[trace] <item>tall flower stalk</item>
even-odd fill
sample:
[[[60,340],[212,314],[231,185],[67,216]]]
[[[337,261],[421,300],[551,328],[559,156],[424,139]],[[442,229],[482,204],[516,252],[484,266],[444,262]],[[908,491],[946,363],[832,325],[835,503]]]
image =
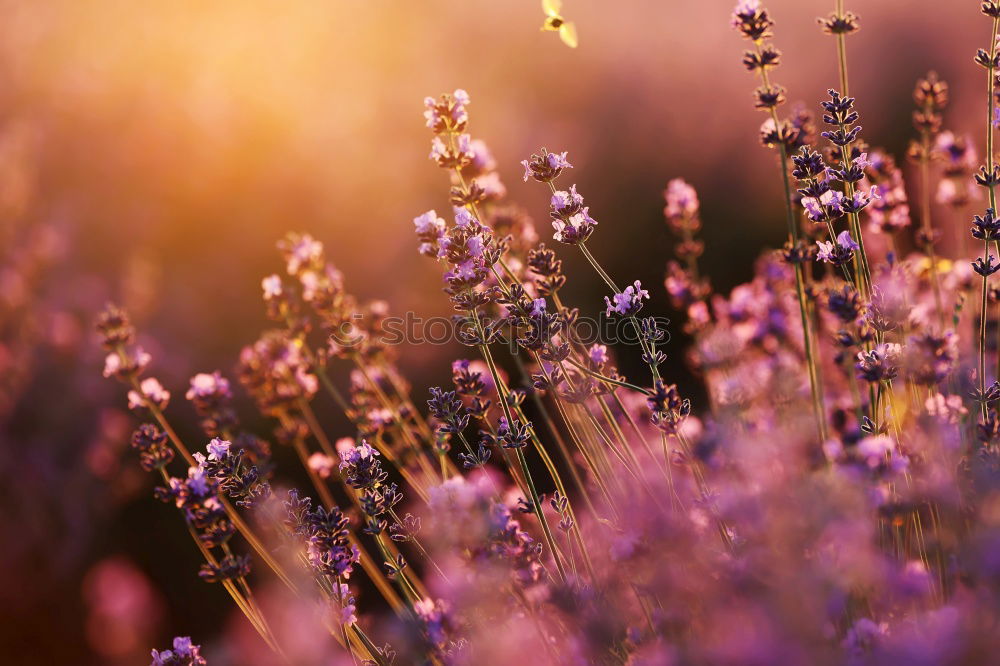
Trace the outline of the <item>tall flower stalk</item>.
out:
[[[446,275],[447,289],[457,310],[466,313],[465,324],[473,328],[466,333],[467,343],[477,347],[487,365],[497,391],[503,416],[496,432],[501,448],[513,450],[530,499],[529,512],[536,515],[561,581],[566,582],[566,572],[562,554],[544,511],[542,502],[523,451],[524,446],[533,439],[534,428],[531,422],[514,417],[511,406],[512,397],[500,375],[490,349],[498,331],[484,321],[479,309],[493,300],[481,286],[491,275],[503,284],[495,271],[505,249],[504,243],[497,243],[489,229],[483,224],[478,207],[486,192],[478,182],[467,183],[462,172],[473,160],[472,139],[466,132],[468,121],[467,105],[470,97],[462,90],[456,90],[453,95],[442,95],[440,99],[426,98],[426,125],[434,132],[430,157],[440,166],[453,172],[456,183],[451,196],[456,207],[456,228],[454,237],[445,237],[444,227],[433,220],[426,228],[417,223],[418,234],[423,234],[422,228],[438,236],[428,236],[427,244],[436,245],[453,269]]]
[[[800,231],[792,201],[792,190],[789,178],[789,155],[801,142],[803,129],[779,118],[776,108],[786,100],[784,88],[770,81],[769,70],[780,65],[780,52],[766,41],[772,36],[771,30],[773,23],[766,9],[762,9],[758,0],[749,0],[738,4],[733,13],[732,24],[753,46],[753,50],[745,53],[743,61],[749,72],[759,74],[762,85],[755,91],[756,107],[770,114],[762,132],[764,143],[778,151],[788,232],[788,244],[785,255],[795,272],[796,290],[803,336],[803,343],[813,408],[819,440],[827,441],[827,418],[820,378],[819,364],[814,348],[813,322],[806,294],[806,285],[803,263],[809,257],[801,246]]]
[[[934,154],[934,146],[941,129],[942,122],[941,111],[948,103],[948,84],[940,79],[931,71],[926,78],[919,80],[914,91],[914,99],[918,107],[913,116],[914,124],[919,133],[919,141],[912,142],[907,154],[919,165],[921,184],[921,218],[922,228],[918,236],[919,244],[927,254],[939,325],[943,329],[945,325],[945,313],[941,291],[937,254],[934,247],[939,236],[934,228],[931,217],[931,194],[930,167]]]
[[[985,216],[976,218],[991,223],[997,209],[995,189],[1000,180],[1000,169],[994,160],[994,128],[996,120],[996,76],[1000,61],[1000,55],[997,50],[998,30],[1000,26],[1000,4],[994,0],[986,0],[981,7],[983,14],[991,18],[990,40],[988,50],[979,49],[974,60],[987,70],[987,93],[985,139],[985,162],[976,178],[976,182],[988,190],[989,205]],[[983,419],[987,419],[986,386],[986,374],[988,302],[988,278],[999,269],[989,251],[991,239],[1000,254],[999,233],[989,228],[993,225],[986,223],[984,232],[977,234],[977,229],[983,229],[982,224],[973,227],[973,236],[984,242],[984,255],[973,264],[974,268],[982,277],[980,317],[979,372],[979,397]]]

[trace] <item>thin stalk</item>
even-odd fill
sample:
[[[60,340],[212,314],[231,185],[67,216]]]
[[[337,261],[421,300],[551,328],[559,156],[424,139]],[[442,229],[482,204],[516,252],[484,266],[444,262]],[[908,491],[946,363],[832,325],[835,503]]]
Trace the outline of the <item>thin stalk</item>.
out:
[[[846,50],[846,35],[843,33],[837,33],[836,39],[838,58],[838,70],[841,88],[844,96],[849,96],[849,91],[848,72]],[[843,0],[836,0],[835,6],[838,17],[843,15]]]
[[[995,111],[995,68],[993,64],[996,56],[997,48],[998,27],[1000,27],[1000,19],[994,18],[992,22],[990,48],[990,65],[988,69],[987,84],[986,152],[986,166],[989,185],[988,189],[990,206],[995,212],[997,208],[996,203],[995,185],[993,181],[994,157],[994,131],[993,122]],[[982,312],[983,323],[982,328],[984,336],[987,311],[985,304],[985,294],[987,277],[984,275],[984,304]],[[998,346],[997,377],[1000,377],[1000,348]],[[988,241],[984,253],[984,259],[988,259]],[[1000,241],[995,244],[1000,256]],[[984,346],[981,350],[981,356],[985,357],[985,349]],[[981,374],[981,385],[986,378]],[[987,405],[983,404],[984,418]]]
[[[661,379],[652,351],[647,348],[647,342],[643,336],[639,322],[635,315],[630,315],[629,319],[635,330],[639,342],[655,383]],[[577,245],[589,263],[614,293],[620,293],[621,291],[610,276],[604,270],[596,259],[590,252],[585,242],[581,242]]]
[[[412,449],[421,468],[430,479],[437,479],[437,473],[433,466],[429,464],[425,455],[426,451],[422,450],[419,443],[413,438],[400,417],[398,410],[394,407],[377,382],[370,374],[359,355],[355,354],[353,358],[355,364],[383,406],[391,412],[400,423],[400,433],[407,445]]]
[[[565,361],[569,363],[586,374],[607,384],[626,388],[647,395],[651,394],[648,389],[632,384],[628,382],[614,379],[601,374],[590,369],[575,360],[570,356]]]
[[[821,442],[827,439],[826,413],[822,388],[818,381],[817,362],[812,345],[811,322],[807,312],[807,302],[805,297],[801,263],[796,262],[794,266],[796,274],[796,288],[803,334],[803,346],[807,364],[811,395],[818,434]],[[788,170],[788,162],[789,158],[785,145],[779,141],[778,147],[789,241],[795,246],[799,239],[799,231],[792,203],[792,190]],[[766,67],[761,67],[760,72],[762,84],[766,89],[772,89]],[[780,127],[776,108],[772,106],[769,111],[776,130]],[[759,57],[761,53],[761,45],[755,41],[755,48]]]
[[[410,540],[420,552],[423,556],[434,568],[446,583],[450,584],[449,579],[440,567],[427,551],[416,536],[412,536]],[[402,522],[394,510],[390,508],[388,512],[395,522],[401,526],[402,526]]]
[[[529,392],[536,407],[556,443],[559,450],[566,464],[578,492],[588,506],[592,515],[597,516],[596,511],[574,461],[560,432],[539,394],[537,390],[530,390]],[[519,356],[515,355],[515,361],[526,385],[530,387],[530,379],[527,371]],[[538,447],[540,451],[544,447]]]
[[[517,447],[515,451],[517,459],[525,478],[534,508],[548,546],[551,551],[562,582],[565,583],[566,577],[559,551],[551,532],[525,458],[522,447]],[[509,425],[513,425],[514,421],[508,402],[508,396],[505,392],[501,393],[503,385],[487,343],[478,346],[486,361],[492,377],[497,388],[501,406]],[[478,315],[473,311],[472,316],[482,339],[486,340],[486,335]]]
[[[983,274],[982,279],[979,342],[979,385],[981,413],[984,419],[987,417],[987,403],[981,399],[985,396],[986,378],[985,372],[986,360],[986,336],[988,281],[988,276]],[[989,242],[984,240],[984,255],[988,252]]]
[[[920,163],[921,185],[921,210],[922,224],[925,237],[927,255],[930,262],[932,284],[939,324],[943,330],[945,315],[938,270],[936,252],[934,246],[933,226],[931,218],[929,154],[931,149],[929,132],[924,128],[921,132],[921,156]]]

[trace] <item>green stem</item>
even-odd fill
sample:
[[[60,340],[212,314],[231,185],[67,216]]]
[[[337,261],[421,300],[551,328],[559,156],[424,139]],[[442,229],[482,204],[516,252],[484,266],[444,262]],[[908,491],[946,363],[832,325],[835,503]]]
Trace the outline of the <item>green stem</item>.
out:
[[[523,451],[523,447],[517,447],[515,453],[525,479],[536,516],[537,516],[547,543],[559,573],[561,582],[566,583],[566,575],[559,551],[546,519],[542,505]],[[513,427],[514,421],[508,402],[508,393],[502,389],[503,385],[488,345],[485,341],[479,348],[481,353],[486,361],[497,390],[502,409],[510,427]],[[477,313],[472,310],[471,315],[482,339],[486,340],[486,335]]]
[[[826,415],[823,392],[818,380],[817,361],[815,357],[812,344],[811,321],[808,315],[808,308],[805,295],[801,264],[795,263],[797,297],[803,333],[803,343],[810,383],[810,389],[817,430],[821,442],[827,439]],[[789,241],[794,246],[799,242],[799,231],[792,202],[792,190],[788,170],[789,157],[785,145],[779,141],[778,147]],[[771,84],[765,66],[760,71],[763,86],[770,90]],[[780,127],[776,108],[772,106],[769,111],[776,130]],[[756,53],[761,54],[760,43],[755,43]]]

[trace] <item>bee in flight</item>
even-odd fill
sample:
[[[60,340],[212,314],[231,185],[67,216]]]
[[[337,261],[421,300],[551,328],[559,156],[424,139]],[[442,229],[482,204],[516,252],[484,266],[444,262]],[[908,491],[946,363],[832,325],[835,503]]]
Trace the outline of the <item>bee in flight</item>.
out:
[[[544,31],[558,32],[560,37],[564,44],[571,48],[576,48],[578,45],[578,38],[574,24],[565,20],[560,13],[562,5],[562,0],[542,0],[542,8],[546,15],[545,20],[541,29]]]

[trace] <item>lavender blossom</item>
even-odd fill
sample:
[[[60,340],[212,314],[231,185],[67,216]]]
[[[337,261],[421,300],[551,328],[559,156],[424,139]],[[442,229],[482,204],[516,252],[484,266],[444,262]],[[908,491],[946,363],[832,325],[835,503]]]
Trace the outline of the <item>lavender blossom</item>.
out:
[[[501,446],[506,449],[518,449],[526,446],[531,437],[533,427],[531,422],[522,422],[516,419],[510,422],[507,421],[506,417],[500,417],[497,433],[497,439]]]
[[[206,666],[207,662],[200,654],[201,647],[192,643],[190,637],[174,637],[171,649],[161,651],[153,649],[151,666]]]
[[[339,467],[341,473],[347,482],[356,489],[369,489],[382,482],[388,477],[382,469],[378,459],[380,455],[378,451],[369,445],[366,440],[362,440],[357,446],[342,453],[342,461]]]
[[[196,454],[201,460],[199,465],[190,467],[186,478],[170,477],[168,486],[156,488],[155,496],[162,501],[174,503],[177,508],[181,510],[189,524],[197,531],[199,539],[208,547],[216,547],[226,543],[234,533],[235,529],[218,497],[219,486],[217,481],[207,473],[202,465],[204,460],[201,454]],[[219,570],[209,575],[213,582],[228,577],[222,575],[225,571]],[[230,562],[235,567],[232,571],[241,570],[244,560]],[[249,566],[248,559],[245,566]]]
[[[896,377],[899,371],[898,365],[901,359],[902,346],[892,343],[884,343],[867,352],[858,352],[856,368],[859,378],[869,382],[875,383],[892,379]]]
[[[439,422],[438,431],[442,433],[455,434],[463,432],[468,425],[471,416],[466,412],[463,402],[456,395],[454,391],[445,392],[438,387],[431,387],[431,398],[427,402],[430,413]]]
[[[849,232],[845,230],[838,234],[836,239],[836,243],[831,242],[817,241],[818,250],[817,259],[836,265],[843,265],[849,262],[853,257],[854,252],[859,249],[859,245],[854,241]]]
[[[164,469],[174,458],[174,451],[168,440],[167,435],[155,425],[149,424],[143,424],[132,434],[131,445],[139,452],[140,464],[145,471],[152,471],[156,469]]]
[[[127,395],[129,408],[133,410],[143,409],[148,404],[162,410],[166,409],[171,395],[156,378],[148,377],[140,381],[140,392],[133,390],[129,391]]]
[[[229,441],[214,438],[206,447],[208,456],[196,452],[195,456],[205,475],[213,480],[220,492],[233,499],[237,506],[250,508],[270,495],[270,486],[256,466],[246,461],[247,453],[245,449],[235,449]]]
[[[233,428],[236,424],[236,416],[232,406],[232,394],[229,381],[218,371],[212,373],[199,373],[190,379],[190,387],[185,395],[186,399],[192,402],[201,420],[201,426],[206,433],[213,437],[221,435]]]
[[[446,226],[444,220],[438,216],[434,210],[431,210],[413,219],[416,232],[421,243],[419,249],[420,254],[433,257],[437,256],[440,252],[439,245],[445,235]]]
[[[301,498],[296,490],[290,490],[284,504],[287,513],[286,524],[293,533],[301,537],[305,545],[307,558],[311,566],[321,575],[331,577],[336,580],[349,578],[359,558],[359,551],[350,541],[348,528],[350,520],[336,507],[327,510],[322,507],[312,508],[310,498]]]
[[[128,381],[142,373],[152,360],[150,355],[140,347],[131,348],[118,353],[112,352],[106,356],[103,374],[106,378],[114,377],[122,381]]]
[[[611,316],[612,312],[624,317],[633,316],[642,309],[642,300],[650,298],[649,292],[643,289],[639,280],[636,280],[633,284],[627,287],[623,292],[614,294],[611,298],[605,296],[606,312],[606,316]]]
[[[566,169],[573,168],[566,157],[568,152],[556,153],[549,153],[543,148],[540,153],[531,155],[530,159],[521,161],[524,170],[524,181],[527,182],[531,178],[540,182],[549,183],[553,181]]]
[[[468,114],[466,107],[470,102],[470,98],[467,92],[461,89],[456,89],[451,95],[443,94],[437,99],[428,96],[424,100],[426,126],[438,134],[448,131],[462,132],[468,123]]]

